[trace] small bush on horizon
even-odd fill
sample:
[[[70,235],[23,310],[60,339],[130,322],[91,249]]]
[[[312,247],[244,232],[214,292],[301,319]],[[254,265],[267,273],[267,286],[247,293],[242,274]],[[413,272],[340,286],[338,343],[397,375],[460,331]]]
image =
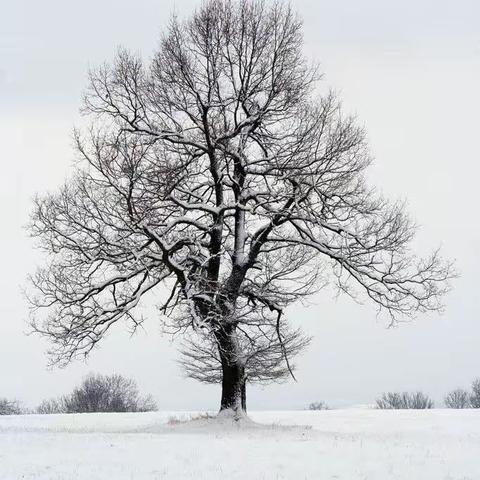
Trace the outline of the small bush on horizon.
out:
[[[309,405],[308,409],[313,411],[322,410],[330,410],[330,408],[325,402],[321,401],[316,401],[318,402],[313,402]]]
[[[450,392],[445,396],[444,403],[447,408],[459,409],[470,408],[470,396],[469,392],[463,389],[459,388]]]
[[[469,399],[471,408],[480,408],[480,378],[476,378],[472,383],[472,392]]]
[[[67,413],[65,403],[65,397],[58,397],[60,398],[55,398],[44,400],[37,406],[36,411],[37,414],[54,414]]]
[[[5,398],[0,398],[0,415],[18,415],[22,414],[22,410],[18,401],[14,400],[9,400]]]
[[[79,386],[74,389],[72,393],[61,397],[42,401],[35,411],[40,414],[71,413],[119,412],[144,412],[157,410],[157,406],[155,401],[151,395],[141,396],[135,381],[117,374],[109,375],[89,374],[82,382]]]
[[[476,378],[478,379],[474,379],[471,385],[471,393],[466,390],[459,388],[448,393],[444,400],[445,406],[448,408],[462,409],[463,408],[480,408],[480,378]]]
[[[376,409],[431,409],[435,406],[433,400],[422,392],[418,391],[416,392],[389,392],[383,393],[381,397],[376,400]]]

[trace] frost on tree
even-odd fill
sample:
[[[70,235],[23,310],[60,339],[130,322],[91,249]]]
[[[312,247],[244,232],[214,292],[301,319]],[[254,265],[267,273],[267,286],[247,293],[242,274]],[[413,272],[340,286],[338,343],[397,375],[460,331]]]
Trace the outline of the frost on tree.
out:
[[[52,361],[64,363],[89,352],[116,322],[127,320],[135,328],[141,321],[135,310],[145,296],[159,299],[168,287],[168,295],[159,300],[159,312],[172,329],[188,334],[183,357],[188,373],[197,379],[222,383],[221,409],[232,409],[239,415],[245,407],[245,381],[275,381],[293,373],[290,359],[309,341],[301,332],[288,327],[285,309],[294,302],[301,301],[329,281],[348,294],[367,297],[393,318],[440,308],[451,268],[435,254],[418,260],[408,249],[415,230],[399,203],[389,203],[366,185],[363,175],[370,162],[364,133],[353,118],[343,115],[334,94],[318,95],[319,76],[302,55],[301,22],[288,6],[252,1],[207,1],[187,22],[172,20],[152,60],[146,64],[139,57],[121,49],[112,63],[92,71],[82,110],[92,120],[90,129],[75,133],[75,144],[80,160],[72,177],[57,193],[37,198],[30,229],[48,255],[46,266],[33,275],[33,327],[52,340]]]

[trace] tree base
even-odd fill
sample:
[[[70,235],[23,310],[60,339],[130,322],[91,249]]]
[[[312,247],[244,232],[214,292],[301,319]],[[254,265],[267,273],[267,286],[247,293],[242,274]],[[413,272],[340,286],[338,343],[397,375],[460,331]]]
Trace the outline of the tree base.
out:
[[[216,418],[221,421],[229,422],[242,423],[252,423],[251,419],[247,415],[246,411],[240,408],[234,409],[236,408],[222,408],[218,413]]]

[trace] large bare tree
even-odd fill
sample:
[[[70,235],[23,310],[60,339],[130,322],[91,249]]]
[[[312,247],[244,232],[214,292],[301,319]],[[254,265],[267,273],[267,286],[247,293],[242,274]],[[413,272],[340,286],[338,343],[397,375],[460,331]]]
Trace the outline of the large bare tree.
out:
[[[441,298],[446,290],[451,267],[435,252],[426,259],[417,259],[408,248],[415,231],[401,204],[388,202],[365,184],[364,173],[371,160],[363,131],[353,118],[343,115],[334,93],[319,94],[317,71],[303,58],[301,22],[289,6],[252,0],[209,0],[187,21],[172,20],[152,60],[147,65],[139,57],[121,49],[112,63],[92,71],[83,110],[91,119],[91,129],[75,133],[75,143],[80,159],[76,172],[58,193],[37,198],[30,229],[48,255],[46,266],[33,275],[33,327],[52,340],[52,361],[64,363],[89,352],[116,322],[126,319],[135,327],[141,320],[135,311],[144,296],[165,296],[158,306],[170,329],[192,333],[184,352],[188,373],[196,379],[222,382],[221,409],[241,414],[245,406],[245,380],[270,381],[293,373],[289,359],[309,341],[297,330],[289,329],[284,310],[330,281],[346,294],[366,296],[395,321],[398,317],[441,308]]]

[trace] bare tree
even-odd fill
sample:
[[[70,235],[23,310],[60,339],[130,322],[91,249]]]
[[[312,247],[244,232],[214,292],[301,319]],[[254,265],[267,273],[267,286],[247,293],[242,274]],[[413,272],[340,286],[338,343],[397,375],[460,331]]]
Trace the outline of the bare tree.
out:
[[[472,408],[480,408],[480,378],[476,378],[472,383],[472,392],[470,395],[469,403]]]
[[[6,398],[0,398],[0,415],[19,415],[23,412],[18,401],[14,400],[9,400]]]
[[[83,110],[92,120],[90,130],[74,135],[79,164],[73,177],[58,193],[36,199],[30,230],[48,255],[48,264],[33,276],[33,328],[52,340],[52,361],[63,363],[89,353],[115,323],[127,319],[134,330],[142,322],[135,309],[145,297],[153,298],[169,288],[158,309],[173,332],[193,332],[194,349],[186,348],[189,375],[205,380],[195,362],[206,362],[213,367],[208,374],[222,383],[221,408],[241,416],[246,377],[272,380],[292,371],[288,353],[296,353],[309,340],[288,329],[284,310],[292,303],[303,300],[330,281],[348,295],[369,298],[394,321],[399,317],[439,309],[451,270],[436,251],[426,259],[417,259],[408,248],[415,231],[401,203],[390,203],[365,184],[364,173],[371,161],[363,132],[353,118],[343,115],[334,93],[317,96],[318,73],[303,58],[301,22],[288,5],[251,0],[209,0],[185,23],[173,19],[152,61],[147,65],[137,56],[120,49],[113,63],[92,71]]]
[[[448,393],[445,397],[444,402],[446,407],[458,409],[469,408],[470,404],[469,394],[466,390],[458,388]]]
[[[381,397],[376,400],[376,407],[379,409],[430,409],[434,407],[434,402],[426,395],[419,391],[417,392],[391,392],[383,393]]]

